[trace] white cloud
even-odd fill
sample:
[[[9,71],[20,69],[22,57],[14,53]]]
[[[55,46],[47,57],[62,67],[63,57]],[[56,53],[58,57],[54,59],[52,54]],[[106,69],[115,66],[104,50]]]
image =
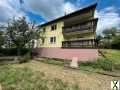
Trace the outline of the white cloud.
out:
[[[0,0],[0,12],[3,14],[0,14],[0,24],[5,24],[9,21],[8,20],[14,17],[17,17],[26,16],[26,19],[27,17],[27,21],[31,21],[29,20],[29,16],[27,16],[26,15],[26,12],[29,11],[34,13],[40,15],[47,20],[51,20],[64,15],[66,11],[66,13],[68,13],[72,12],[77,9],[75,8],[77,7],[73,6],[75,5],[69,2],[65,2],[65,0],[53,0],[55,1],[47,0],[23,0],[24,3],[20,6],[20,4],[19,0]]]
[[[24,4],[26,7],[24,8],[26,8],[34,13],[35,13],[44,17],[45,19],[50,20],[51,20],[64,15],[66,10],[66,13],[69,13],[75,10],[77,8],[70,2],[65,2],[65,0],[36,0],[38,1],[32,0],[24,0]]]
[[[64,15],[66,11],[67,14],[74,11],[78,9],[78,7],[82,6],[82,3],[78,5],[75,6],[75,3],[67,2],[64,1],[66,0],[23,0],[24,2],[25,3],[21,6],[23,7],[25,11],[30,11],[34,13],[42,16],[47,20],[51,20]],[[103,9],[99,11],[96,10],[95,17],[98,17],[99,19],[97,29],[97,33],[101,33],[104,29],[112,27],[119,27],[120,25],[120,18],[119,13],[116,12],[116,8],[112,6],[110,7],[108,7]],[[27,15],[25,13],[25,12],[20,10],[20,7],[19,0],[0,0],[0,12],[3,14],[0,14],[0,23],[6,23],[10,18],[15,17],[19,17]],[[29,16],[25,16],[27,17],[27,21],[31,21],[29,19]],[[82,2],[81,0],[77,0],[77,2]],[[43,23],[42,21],[41,23]]]
[[[0,18],[0,24],[5,24],[9,21],[8,20],[14,17],[19,17],[24,16],[24,13],[18,9],[19,4],[18,6],[19,2],[18,0],[17,1],[15,0],[0,0],[0,13],[1,11]],[[13,4],[13,2],[14,2],[14,3]]]
[[[76,10],[78,8],[76,7],[75,6],[75,5],[69,2],[66,2],[64,6],[64,11],[67,15],[68,14]]]
[[[102,32],[104,30],[108,28],[115,27],[117,27],[118,28],[120,24],[120,18],[119,13],[116,12],[116,8],[114,7],[108,7],[106,8],[105,8],[99,11],[96,11],[95,16],[96,17],[98,17],[99,18],[97,28],[97,32],[98,34]]]

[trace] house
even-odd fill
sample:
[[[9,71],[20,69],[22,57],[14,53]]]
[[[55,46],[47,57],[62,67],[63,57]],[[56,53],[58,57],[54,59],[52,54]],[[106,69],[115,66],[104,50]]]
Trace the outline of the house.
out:
[[[48,22],[39,26],[39,28],[43,30],[45,38],[44,39],[40,44],[40,41],[37,45],[36,51],[38,54],[37,56],[43,57],[56,58],[67,59],[71,59],[76,58],[80,60],[93,60],[97,58],[98,58],[98,52],[96,42],[96,28],[98,19],[94,17],[95,7],[96,9],[97,4],[93,4],[89,6],[74,12],[64,16],[58,18],[54,20]]]

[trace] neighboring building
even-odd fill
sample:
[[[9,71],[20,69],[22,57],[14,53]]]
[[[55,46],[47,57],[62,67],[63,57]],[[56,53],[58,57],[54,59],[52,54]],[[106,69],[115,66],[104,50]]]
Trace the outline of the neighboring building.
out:
[[[94,4],[84,8],[77,11],[64,16],[48,22],[39,26],[39,28],[43,30],[44,32],[45,37],[43,41],[40,44],[40,41],[37,49],[36,49],[38,53],[38,56],[44,57],[57,58],[68,59],[77,58],[80,60],[88,60],[88,59],[92,60],[97,58],[98,56],[98,52],[96,48],[97,46],[95,41],[96,37],[96,28],[98,19],[96,18],[94,18],[94,14],[95,10],[97,4]]]

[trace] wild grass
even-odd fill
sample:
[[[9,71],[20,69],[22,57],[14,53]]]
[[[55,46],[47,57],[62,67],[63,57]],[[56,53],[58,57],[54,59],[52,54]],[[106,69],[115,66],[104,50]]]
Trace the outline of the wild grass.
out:
[[[64,82],[60,79],[48,77],[43,73],[45,72],[40,72],[34,71],[31,69],[26,67],[20,68],[22,67],[16,67],[16,68],[9,65],[3,65],[5,66],[0,66],[0,83],[2,87],[3,90],[79,90],[79,86],[76,84],[69,84],[65,82]]]
[[[114,64],[114,69],[120,70],[120,50],[112,49],[101,49],[100,51],[104,54],[105,58],[111,62],[112,62],[113,66]]]
[[[120,64],[120,50],[112,49],[101,49],[100,51],[103,53],[106,58],[110,60],[115,64]]]
[[[0,68],[0,85],[2,85],[3,90],[80,90],[78,83],[74,84],[66,82],[64,80],[54,77],[49,76],[51,75],[46,75],[45,72],[37,71],[34,70],[30,68],[26,67],[14,67],[11,65],[1,65]],[[90,62],[81,62],[79,65],[79,69],[93,71],[97,69],[100,71],[100,70],[109,71],[120,70],[120,55],[119,50],[104,50],[106,49],[102,50],[103,54],[107,57],[105,58],[101,58],[96,61]],[[54,59],[49,59],[45,58],[45,60],[39,60],[43,63],[47,63],[45,67],[45,71],[46,69],[47,65],[51,67],[52,66],[47,64],[49,64],[56,65],[61,67],[64,67],[67,63],[67,65],[70,64],[70,61]],[[36,66],[38,70],[38,68],[35,63],[35,67]],[[29,64],[25,64],[27,65],[29,66]],[[30,65],[32,67],[33,64]],[[38,64],[37,64],[38,66],[40,65]],[[48,66],[48,70],[49,70],[49,68]],[[59,70],[58,68],[57,72]],[[57,68],[56,66],[55,68]],[[65,68],[61,68],[63,69]]]
[[[44,63],[56,65],[63,66],[69,64],[70,64],[70,60],[57,59],[47,58],[42,59],[44,60],[39,60]]]
[[[92,61],[82,62],[79,64],[79,68],[86,66],[91,67],[95,69],[101,69],[107,71],[112,71],[113,69],[114,64],[110,61],[104,58],[102,58],[98,59],[97,61],[94,61],[90,62]]]

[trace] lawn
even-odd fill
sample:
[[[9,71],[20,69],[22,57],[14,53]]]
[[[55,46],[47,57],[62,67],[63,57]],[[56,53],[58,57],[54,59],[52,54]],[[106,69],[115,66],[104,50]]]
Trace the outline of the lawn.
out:
[[[120,80],[120,77],[115,77],[104,75],[99,74],[85,71],[81,70],[76,70],[64,67],[59,65],[55,65],[49,64],[43,62],[35,61],[32,60],[32,61],[23,64],[19,64],[5,65],[0,66],[0,83],[3,89],[4,90],[110,90],[110,84],[111,80]]]
[[[110,60],[114,63],[116,64],[120,64],[120,50],[110,49],[102,49],[100,50],[104,55],[104,56]]]
[[[77,84],[65,82],[63,80],[53,76],[50,75],[52,74],[46,74],[49,73],[49,70],[45,71],[43,70],[47,67],[48,68],[50,68],[50,66],[48,66],[45,64],[43,65],[42,63],[35,61],[30,61],[30,62],[23,64],[18,64],[8,65],[0,66],[0,85],[1,85],[3,90],[79,90],[79,86]]]
[[[120,69],[118,68],[117,67],[117,72],[113,71],[109,71],[112,64],[112,67],[118,65],[119,68],[120,66],[120,51],[118,50],[105,49],[101,49],[102,54],[106,57],[98,60],[98,61],[82,63],[79,64],[79,68],[77,69],[72,69],[64,66],[70,64],[70,61],[56,59],[42,58],[39,60],[33,60],[26,63],[18,64],[12,64],[4,65],[0,65],[0,86],[2,86],[3,90],[110,90],[110,84],[111,80],[119,80],[120,82]],[[108,72],[111,74],[106,74],[104,73]],[[114,75],[110,73],[114,73],[116,75]]]

